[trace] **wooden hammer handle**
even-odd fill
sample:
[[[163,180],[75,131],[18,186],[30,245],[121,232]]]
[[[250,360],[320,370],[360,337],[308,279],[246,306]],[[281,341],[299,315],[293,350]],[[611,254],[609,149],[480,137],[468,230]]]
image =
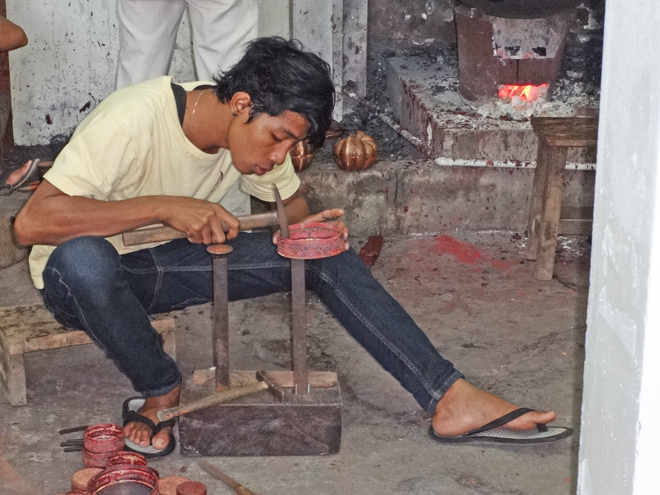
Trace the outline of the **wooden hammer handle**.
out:
[[[125,246],[132,246],[183,238],[187,237],[186,233],[177,230],[166,226],[134,230],[122,234],[122,241]],[[277,211],[273,211],[265,213],[241,216],[237,217],[240,223],[239,230],[243,231],[258,228],[279,225]],[[228,231],[228,227],[223,224],[223,230]]]
[[[238,495],[256,495],[256,494],[248,489],[241,485],[240,485],[236,487],[236,490],[235,490]]]
[[[160,421],[166,421],[173,418],[214,405],[230,401],[234,399],[259,392],[268,388],[268,384],[264,382],[258,382],[246,386],[238,387],[225,391],[217,392],[211,395],[184,405],[158,411],[157,416]]]

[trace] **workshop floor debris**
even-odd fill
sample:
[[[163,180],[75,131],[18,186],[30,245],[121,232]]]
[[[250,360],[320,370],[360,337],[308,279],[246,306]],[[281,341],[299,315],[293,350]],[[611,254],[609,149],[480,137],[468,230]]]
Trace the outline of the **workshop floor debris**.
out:
[[[337,370],[344,405],[341,453],[324,457],[211,458],[211,462],[254,492],[264,495],[386,494],[453,495],[528,494],[561,495],[575,493],[586,310],[589,244],[585,238],[564,239],[558,251],[556,279],[545,283],[533,279],[533,263],[524,260],[524,237],[515,232],[449,233],[430,237],[384,238],[381,253],[372,268],[374,274],[407,309],[444,356],[451,360],[474,384],[523,406],[558,411],[557,424],[573,427],[577,432],[570,439],[539,446],[438,445],[425,436],[430,420],[409,395],[352,340],[314,297],[309,295],[308,319],[310,370]],[[96,346],[90,345],[32,353],[26,356],[28,406],[13,407],[0,396],[0,492],[4,495],[66,493],[72,473],[82,467],[80,455],[61,452],[58,429],[120,420],[121,403],[134,393],[127,380]],[[232,369],[286,369],[290,366],[289,319],[289,295],[280,294],[230,304],[230,356]],[[186,378],[195,370],[211,366],[210,306],[193,307],[176,314],[178,359]],[[24,262],[0,270],[0,307],[38,303],[38,294],[31,287]],[[186,476],[207,484],[210,494],[221,495],[233,492],[202,469],[193,458],[181,457],[178,453],[151,463],[162,475]],[[358,251],[367,238],[352,240]]]

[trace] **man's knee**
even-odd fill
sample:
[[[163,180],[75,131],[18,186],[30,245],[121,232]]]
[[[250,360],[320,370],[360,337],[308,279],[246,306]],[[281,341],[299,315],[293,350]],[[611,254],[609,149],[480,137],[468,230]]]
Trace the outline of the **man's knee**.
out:
[[[348,250],[338,255],[326,258],[314,260],[310,260],[306,262],[311,269],[312,275],[312,285],[316,282],[320,282],[324,279],[328,279],[336,281],[348,279],[358,279],[362,277],[372,278],[369,268],[362,261],[357,253],[351,248]]]
[[[111,287],[116,279],[120,274],[119,263],[119,256],[116,250],[106,239],[99,237],[86,236],[72,239],[58,246],[51,255],[44,272],[44,279],[47,285],[54,282],[64,283],[70,287],[74,286],[79,289],[85,290],[101,287]]]

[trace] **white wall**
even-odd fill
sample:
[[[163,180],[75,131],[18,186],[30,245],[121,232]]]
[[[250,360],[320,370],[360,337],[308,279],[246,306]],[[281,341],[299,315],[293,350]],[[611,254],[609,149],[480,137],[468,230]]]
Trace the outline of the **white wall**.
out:
[[[578,493],[582,495],[659,494],[660,486],[656,474],[660,465],[660,433],[657,416],[660,406],[660,221],[660,174],[660,65],[654,60],[660,51],[660,3],[655,0],[606,0],[605,38],[592,256],[591,281],[588,313],[583,407],[579,462]]]
[[[30,41],[26,47],[10,52],[15,143],[22,145],[47,144],[57,134],[70,134],[79,122],[94,108],[97,103],[114,90],[118,47],[118,32],[116,16],[116,0],[39,0],[7,0],[7,14],[10,19],[23,27]],[[278,35],[289,37],[290,25],[289,0],[260,0],[260,35]],[[190,29],[185,15],[178,35],[171,73],[178,81],[194,81]],[[331,30],[329,17],[326,22],[327,30]]]
[[[48,144],[57,134],[69,135],[86,115],[115,88],[117,56],[119,46],[116,13],[116,0],[40,0],[38,6],[36,0],[7,0],[7,17],[24,28],[30,41],[26,47],[10,52],[10,63],[12,83],[13,125],[16,145]],[[341,88],[345,79],[355,82],[358,95],[364,95],[366,87],[366,50],[367,0],[259,0],[259,36],[275,35],[298,38],[307,49],[322,57],[330,65],[335,86]],[[178,33],[176,48],[170,72],[178,82],[195,80],[192,58],[191,35],[187,16],[185,14]],[[341,94],[338,90],[333,118],[341,120],[343,113]],[[344,36],[344,15],[352,31]]]

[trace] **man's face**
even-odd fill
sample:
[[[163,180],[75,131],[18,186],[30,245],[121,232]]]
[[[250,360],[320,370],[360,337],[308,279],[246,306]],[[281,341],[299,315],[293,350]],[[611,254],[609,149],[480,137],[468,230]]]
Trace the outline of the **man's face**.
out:
[[[260,114],[247,124],[246,114],[238,116],[230,127],[228,135],[229,147],[234,165],[242,174],[255,174],[260,176],[273,169],[275,165],[283,164],[287,153],[293,144],[304,139],[309,131],[310,125],[308,121],[298,113],[287,111],[281,115],[274,117],[264,113]]]

